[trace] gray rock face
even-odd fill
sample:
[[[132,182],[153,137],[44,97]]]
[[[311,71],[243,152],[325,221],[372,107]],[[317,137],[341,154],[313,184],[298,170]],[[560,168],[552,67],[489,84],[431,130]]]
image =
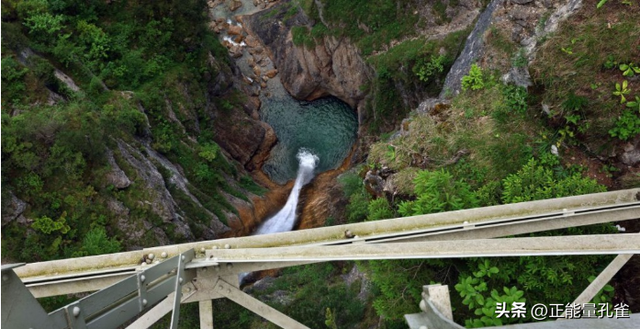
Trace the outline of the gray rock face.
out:
[[[9,191],[9,196],[8,200],[2,200],[2,214],[1,212],[2,220],[2,226],[7,224],[20,217],[27,207],[27,203],[20,199],[15,196],[13,192]]]
[[[636,138],[637,142],[635,144],[629,143],[624,147],[624,152],[620,156],[620,161],[625,165],[634,167],[640,164],[640,138]]]
[[[119,167],[114,158],[112,150],[107,150],[107,156],[108,162],[112,169],[106,176],[107,182],[112,185],[118,189],[124,189],[130,186],[131,182],[122,169]]]
[[[258,38],[266,48],[279,73],[283,85],[292,96],[298,99],[311,100],[330,95],[337,97],[355,109],[364,98],[365,94],[359,87],[368,81],[373,72],[363,61],[356,46],[344,40],[340,40],[333,37],[326,37],[316,43],[314,48],[293,45],[291,29],[294,26],[304,26],[310,23],[309,18],[300,12],[292,18],[285,20],[286,8],[282,6],[277,6],[248,17],[244,19],[245,27],[250,34]]]
[[[504,0],[493,0],[480,15],[475,27],[467,39],[465,46],[461,54],[454,63],[446,78],[442,91],[438,98],[444,98],[449,95],[456,95],[460,93],[461,89],[461,80],[469,71],[471,66],[476,60],[482,56],[484,43],[482,39],[485,32],[491,23],[493,14],[496,9],[503,4]]]
[[[384,181],[381,176],[369,170],[366,174],[364,181],[365,189],[373,196],[378,197],[382,197],[384,194]]]
[[[177,212],[177,205],[173,198],[165,186],[163,178],[155,165],[145,156],[138,150],[121,140],[118,140],[118,149],[121,155],[136,172],[137,178],[135,183],[144,184],[146,189],[149,193],[147,200],[143,200],[137,201],[144,205],[149,206],[152,212],[159,216],[165,222],[170,222],[174,224],[176,228],[176,233],[183,236],[186,240],[192,240],[194,237],[188,225]]]

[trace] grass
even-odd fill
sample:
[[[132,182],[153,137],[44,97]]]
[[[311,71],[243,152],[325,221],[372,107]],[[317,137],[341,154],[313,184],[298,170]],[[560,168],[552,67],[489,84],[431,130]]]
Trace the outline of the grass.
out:
[[[400,172],[415,167],[433,169],[452,164],[457,152],[466,149],[469,153],[464,159],[479,171],[486,171],[485,180],[500,179],[521,167],[531,155],[533,142],[537,125],[535,121],[531,123],[523,113],[506,109],[504,87],[500,84],[490,82],[489,87],[479,91],[464,93],[454,99],[450,107],[438,107],[429,114],[414,114],[409,125],[409,133],[389,142],[380,142],[372,145],[369,156],[369,162],[383,165]],[[495,113],[499,113],[508,119],[500,121],[495,119]]]
[[[334,27],[332,31],[335,35],[347,37],[356,42],[365,57],[370,55],[373,51],[378,50],[389,44],[391,40],[397,40],[404,36],[410,36],[415,34],[415,26],[418,21],[419,15],[413,15],[413,10],[419,3],[414,0],[395,1],[389,0],[343,0],[327,1],[322,1],[324,18]]]
[[[616,83],[622,82],[625,78],[617,68],[605,69],[605,63],[612,59],[620,63],[637,62],[640,57],[640,31],[637,27],[637,17],[638,3],[631,7],[613,2],[602,8],[595,9],[595,1],[589,1],[572,20],[580,23],[566,22],[560,26],[559,32],[549,37],[541,47],[534,62],[530,66],[533,79],[542,89],[541,101],[548,105],[556,116],[561,112],[561,106],[572,93],[589,99],[579,126],[589,127],[589,134],[578,137],[580,142],[585,144],[590,149],[603,154],[613,147],[608,131],[614,126],[616,118],[621,114],[624,107],[611,94]],[[629,87],[635,95],[640,94],[640,81],[629,81]]]

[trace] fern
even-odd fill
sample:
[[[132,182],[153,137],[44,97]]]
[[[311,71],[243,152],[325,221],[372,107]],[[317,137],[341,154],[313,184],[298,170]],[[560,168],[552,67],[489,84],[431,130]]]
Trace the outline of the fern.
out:
[[[477,64],[473,64],[470,69],[469,74],[463,77],[461,81],[463,90],[471,89],[475,91],[484,88],[484,83],[482,75],[482,70]]]

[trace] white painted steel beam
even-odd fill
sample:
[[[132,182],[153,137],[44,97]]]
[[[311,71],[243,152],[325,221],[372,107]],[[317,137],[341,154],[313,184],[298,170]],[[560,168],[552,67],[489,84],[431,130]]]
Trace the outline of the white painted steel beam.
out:
[[[222,294],[229,299],[266,319],[282,328],[291,329],[309,329],[309,328],[284,314],[271,307],[257,299],[245,293],[237,288],[222,280],[218,280],[217,286]]]
[[[590,302],[595,296],[613,277],[628,261],[634,255],[630,254],[621,254],[616,257],[590,284],[576,299],[573,303],[581,305]],[[558,318],[563,319],[564,317]]]
[[[374,244],[355,244],[335,246],[295,247],[263,248],[229,249],[213,250],[207,251],[208,261],[189,264],[193,266],[209,266],[213,263],[277,262],[364,260],[389,259],[457,258],[476,257],[542,256],[589,255],[622,254],[640,254],[640,233],[625,234],[537,237],[489,239],[450,241],[438,241]]]
[[[200,325],[200,329],[214,329],[213,318],[213,309],[212,300],[199,301],[199,313]]]
[[[464,223],[474,224],[528,216],[548,214],[556,212],[570,213],[580,209],[585,209],[616,205],[633,204],[640,205],[640,188],[625,190],[511,204],[408,217],[319,228],[273,234],[214,240],[149,248],[127,252],[27,264],[15,271],[22,278],[42,278],[83,273],[108,269],[112,270],[127,269],[140,266],[143,256],[152,253],[156,256],[172,257],[191,248],[201,255],[207,249],[215,247],[222,248],[226,245],[235,248],[260,248],[328,242],[343,240],[345,230],[350,230],[361,237],[375,236],[405,233],[421,229],[435,228]]]
[[[39,297],[98,290],[110,285],[118,278],[123,278],[140,270],[143,257],[153,253],[156,260],[161,260],[192,248],[197,252],[195,264],[204,258],[206,248],[258,248],[309,245],[335,245],[356,243],[386,243],[394,241],[450,240],[488,238],[620,220],[640,218],[639,189],[626,190],[481,208],[369,222],[266,235],[216,240],[150,248],[144,250],[28,264],[15,271],[30,289]],[[278,264],[253,263],[244,265],[246,271],[283,267]],[[359,236],[354,239],[345,239],[346,229]]]

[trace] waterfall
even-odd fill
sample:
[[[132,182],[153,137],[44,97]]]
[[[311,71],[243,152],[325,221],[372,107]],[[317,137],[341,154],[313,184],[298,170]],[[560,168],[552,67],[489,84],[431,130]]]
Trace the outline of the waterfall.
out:
[[[259,235],[279,232],[283,232],[292,230],[295,224],[297,206],[300,192],[303,186],[309,182],[310,182],[313,177],[313,172],[319,161],[318,157],[304,148],[299,150],[297,157],[299,161],[299,166],[297,176],[292,190],[284,207],[276,214],[264,222],[256,231],[253,235]]]
[[[296,211],[300,192],[303,186],[310,182],[313,177],[313,172],[320,158],[303,148],[298,151],[297,156],[299,162],[299,166],[297,176],[294,185],[285,205],[278,213],[268,219],[255,231],[253,235],[258,235],[290,231],[293,229],[296,219]],[[241,273],[238,277],[241,285],[243,284],[244,280],[250,273]]]

